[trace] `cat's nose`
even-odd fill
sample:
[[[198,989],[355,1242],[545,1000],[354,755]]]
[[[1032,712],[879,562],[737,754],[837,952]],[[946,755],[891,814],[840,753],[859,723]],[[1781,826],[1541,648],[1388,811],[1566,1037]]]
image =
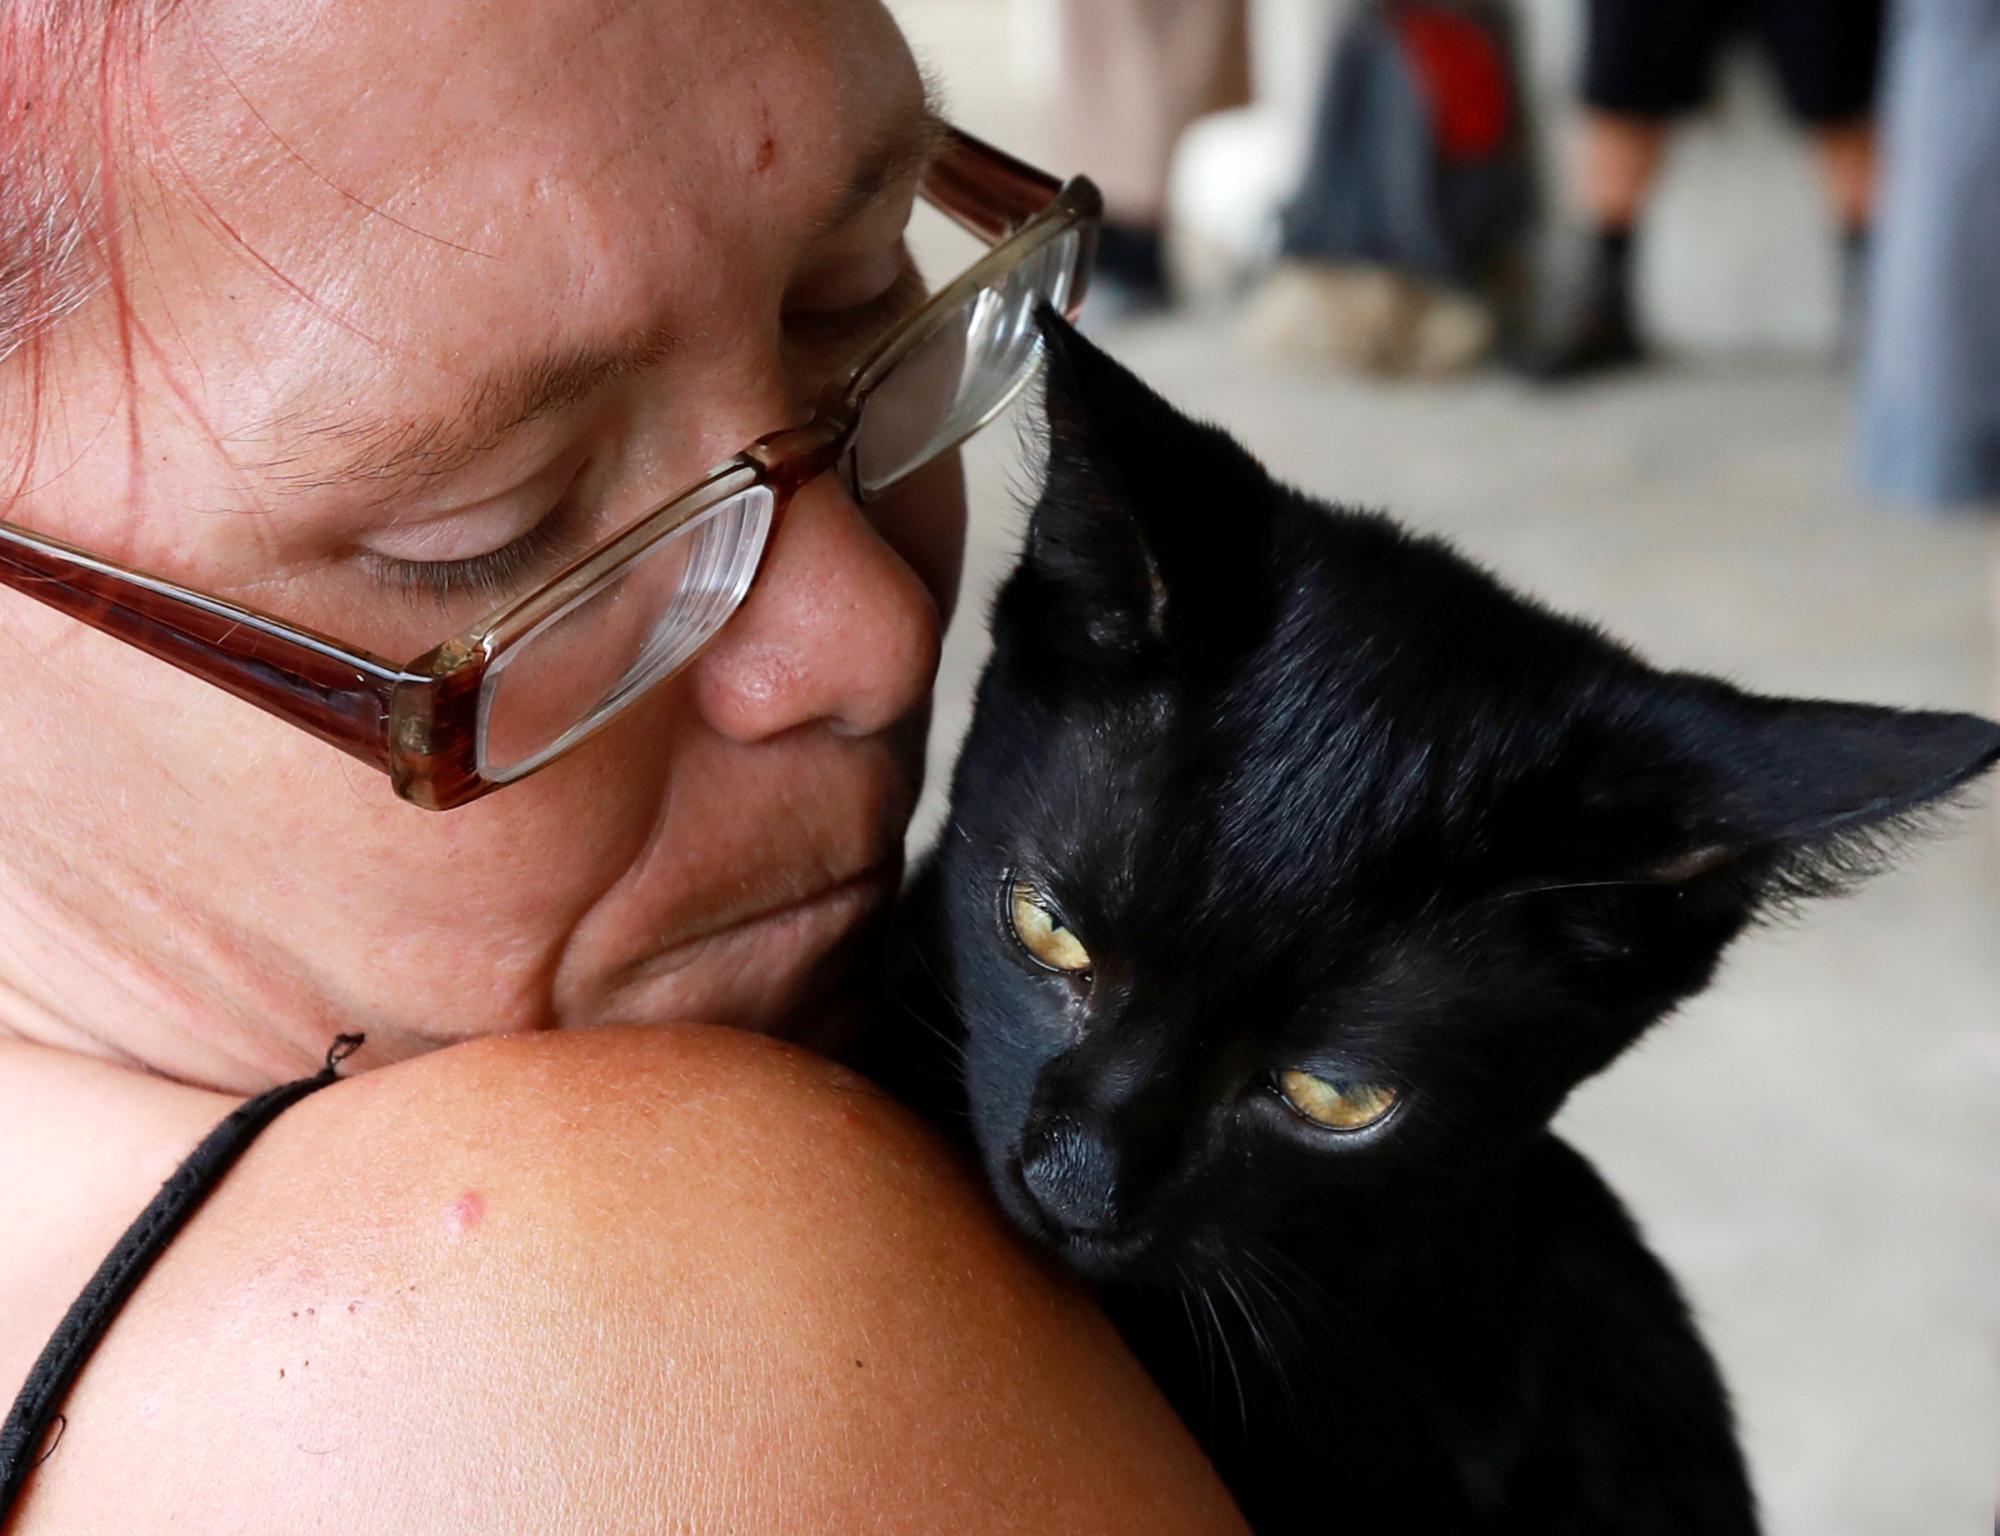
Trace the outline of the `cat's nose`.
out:
[[[1100,1234],[1117,1227],[1119,1220],[1117,1162],[1108,1145],[1066,1115],[1036,1120],[1024,1133],[1020,1163],[1022,1182],[1046,1215],[1066,1232],[1083,1235]]]

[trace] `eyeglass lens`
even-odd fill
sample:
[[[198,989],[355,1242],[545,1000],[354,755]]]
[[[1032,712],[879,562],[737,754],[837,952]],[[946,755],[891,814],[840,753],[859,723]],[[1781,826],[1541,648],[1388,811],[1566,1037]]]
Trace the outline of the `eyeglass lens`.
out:
[[[717,504],[545,620],[498,656],[484,679],[479,711],[478,766],[483,778],[501,783],[524,776],[608,722],[630,702],[690,660],[744,600],[762,555],[776,503],[769,488],[756,484]],[[863,404],[853,448],[856,486],[864,500],[880,494],[954,446],[1005,408],[1032,377],[1039,354],[1034,312],[1041,301],[1064,307],[1075,283],[1083,235],[1073,228],[1053,238],[964,302],[880,379]]]
[[[775,498],[768,486],[753,485],[717,505],[655,545],[504,651],[488,672],[481,701],[478,744],[480,773],[500,783],[527,774],[617,713],[627,702],[681,666],[718,631],[748,590],[771,526]]]
[[[1043,300],[1064,309],[1075,278],[1083,233],[1072,228],[1039,248],[993,284],[980,289],[920,343],[867,397],[854,444],[856,486],[865,500],[877,495],[963,440],[1004,409],[1033,375],[1039,341],[1034,312]]]

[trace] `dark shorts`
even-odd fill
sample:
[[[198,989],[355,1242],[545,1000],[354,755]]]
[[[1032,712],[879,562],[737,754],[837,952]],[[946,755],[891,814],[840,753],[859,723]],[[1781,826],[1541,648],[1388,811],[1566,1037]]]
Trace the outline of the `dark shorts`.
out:
[[[1620,114],[1665,117],[1687,112],[1704,102],[1715,55],[1726,36],[1738,25],[1753,21],[1795,115],[1808,123],[1831,123],[1871,111],[1883,31],[1883,0],[1589,0],[1583,98],[1592,108]]]

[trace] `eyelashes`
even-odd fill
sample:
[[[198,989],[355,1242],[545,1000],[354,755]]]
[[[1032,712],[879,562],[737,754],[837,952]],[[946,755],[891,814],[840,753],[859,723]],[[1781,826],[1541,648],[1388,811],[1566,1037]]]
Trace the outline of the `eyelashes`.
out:
[[[549,574],[587,551],[586,523],[578,488],[583,477],[581,469],[556,503],[528,530],[504,546],[476,556],[450,561],[414,561],[373,554],[364,557],[366,566],[390,590],[409,597],[427,598],[443,606],[470,594],[499,598],[518,591],[529,578]]]
[[[832,311],[799,311],[785,317],[787,328],[803,333],[810,341],[826,343],[845,342],[858,346],[870,341],[919,305],[928,294],[927,284],[906,249],[896,278],[881,293],[859,305]]]

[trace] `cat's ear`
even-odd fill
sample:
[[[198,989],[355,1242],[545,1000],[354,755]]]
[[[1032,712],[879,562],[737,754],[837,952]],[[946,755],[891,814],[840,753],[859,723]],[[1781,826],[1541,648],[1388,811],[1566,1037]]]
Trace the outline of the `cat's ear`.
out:
[[[1876,870],[1925,816],[2000,762],[2000,724],[1971,715],[1755,696],[1706,678],[1672,677],[1646,706],[1636,729],[1613,730],[1590,775],[1584,814],[1638,862],[1623,873],[1666,882],[1734,877],[1757,899],[1832,894]]]
[[[1047,428],[1045,481],[1032,518],[1023,566],[1038,583],[1047,640],[1107,657],[1152,652],[1199,633],[1214,641],[1216,609],[1248,589],[1251,566],[1264,550],[1274,487],[1257,462],[1220,430],[1185,416],[1044,305],[1038,316],[1045,360],[1043,399]]]

